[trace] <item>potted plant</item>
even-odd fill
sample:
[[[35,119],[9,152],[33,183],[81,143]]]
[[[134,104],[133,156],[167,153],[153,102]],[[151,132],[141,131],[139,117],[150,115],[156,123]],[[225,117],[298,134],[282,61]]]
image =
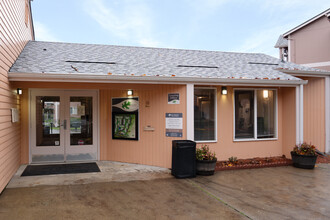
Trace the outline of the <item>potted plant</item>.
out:
[[[199,175],[213,175],[214,173],[217,160],[215,153],[215,152],[212,153],[209,148],[208,145],[204,145],[199,148],[196,148],[196,173]]]
[[[317,158],[316,147],[313,145],[312,144],[302,143],[303,144],[299,144],[294,147],[293,151],[291,151],[291,155],[293,164],[293,166],[300,168],[309,169],[313,169],[315,165]]]

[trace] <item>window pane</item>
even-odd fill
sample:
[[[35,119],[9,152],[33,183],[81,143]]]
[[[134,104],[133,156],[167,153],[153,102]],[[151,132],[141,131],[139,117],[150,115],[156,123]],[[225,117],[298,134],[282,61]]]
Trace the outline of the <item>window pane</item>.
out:
[[[60,96],[36,96],[36,146],[59,146],[60,144]]]
[[[194,92],[194,133],[195,141],[211,140],[215,140],[215,91],[217,90],[211,89],[195,89]]]
[[[235,138],[238,139],[250,138],[254,138],[254,91],[235,91]]]
[[[70,145],[93,145],[93,114],[92,97],[70,97]]]
[[[265,138],[274,138],[275,136],[275,97],[275,91],[271,90],[258,90],[257,93],[257,137],[258,139]]]

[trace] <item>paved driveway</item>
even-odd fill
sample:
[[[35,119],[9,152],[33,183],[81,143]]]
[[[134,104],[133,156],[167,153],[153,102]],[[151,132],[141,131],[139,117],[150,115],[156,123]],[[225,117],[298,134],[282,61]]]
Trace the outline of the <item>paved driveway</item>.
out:
[[[291,167],[269,168],[249,170],[229,171],[217,172],[214,176],[180,180],[169,176],[165,179],[162,172],[162,179],[154,178],[146,180],[123,181],[119,182],[110,181],[81,184],[25,187],[17,188],[7,188],[0,196],[0,219],[202,219],[326,219],[330,219],[330,165],[324,164],[319,166],[314,170],[302,170]]]

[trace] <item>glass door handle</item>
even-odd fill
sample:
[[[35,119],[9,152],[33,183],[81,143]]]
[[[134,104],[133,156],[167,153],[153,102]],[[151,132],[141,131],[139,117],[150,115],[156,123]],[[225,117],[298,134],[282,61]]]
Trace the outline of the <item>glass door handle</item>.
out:
[[[60,125],[64,128],[65,131],[67,127],[67,120],[65,120],[64,119],[63,124]]]

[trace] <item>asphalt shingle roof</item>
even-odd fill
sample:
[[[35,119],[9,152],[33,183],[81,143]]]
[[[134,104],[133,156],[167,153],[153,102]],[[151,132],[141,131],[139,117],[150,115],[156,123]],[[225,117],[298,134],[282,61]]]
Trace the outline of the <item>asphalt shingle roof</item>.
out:
[[[319,70],[298,65],[292,63],[282,62],[278,59],[264,54],[256,53],[243,53],[193,50],[173,49],[121,46],[86,44],[64,43],[52,42],[30,41],[26,46],[10,70],[10,73],[30,73],[83,74],[94,75],[143,76],[181,77],[196,78],[212,78],[225,79],[229,78],[236,79],[255,79],[290,80],[299,80],[298,78],[281,72],[276,68],[281,68],[293,70],[320,71]]]
[[[288,46],[288,41],[287,39],[282,36],[284,35],[280,35],[274,47],[277,48],[289,47]]]

